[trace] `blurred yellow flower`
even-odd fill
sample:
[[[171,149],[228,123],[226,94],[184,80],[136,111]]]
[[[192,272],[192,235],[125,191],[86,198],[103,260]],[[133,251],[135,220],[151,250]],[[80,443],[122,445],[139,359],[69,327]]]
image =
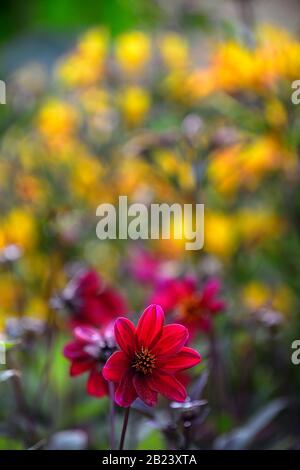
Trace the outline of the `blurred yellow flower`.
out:
[[[266,120],[269,124],[271,126],[276,128],[281,127],[282,127],[287,124],[287,118],[288,120],[287,112],[285,108],[281,102],[277,99],[273,98],[267,101],[266,100],[265,109],[265,114]]]
[[[80,102],[86,112],[91,114],[98,113],[96,114],[106,111],[110,108],[111,104],[111,98],[109,93],[107,89],[96,87],[90,87],[83,90],[80,96]]]
[[[78,116],[77,112],[73,106],[66,102],[60,101],[56,99],[52,99],[45,103],[40,110],[37,119],[37,127],[46,139],[63,140],[67,137],[72,135],[77,130],[78,122]]]
[[[295,155],[283,147],[278,139],[271,135],[265,135],[256,139],[246,144],[239,144],[223,149],[218,150],[213,154],[208,169],[208,174],[215,186],[216,190],[222,194],[230,196],[235,193],[238,189],[243,187],[249,190],[255,190],[263,177],[270,172],[282,169],[289,172],[296,166],[296,160]]]
[[[191,84],[191,77],[189,72],[184,70],[177,69],[171,71],[162,81],[161,88],[167,99],[177,102],[181,104],[191,104],[195,98],[194,94],[194,90]]]
[[[268,287],[264,284],[258,281],[251,281],[247,285],[243,287],[242,292],[243,301],[248,309],[254,311],[266,305],[270,298],[270,291]]]
[[[106,193],[102,179],[104,173],[102,165],[100,161],[92,156],[82,155],[77,155],[75,159],[72,162],[72,168],[69,185],[70,185],[70,191],[77,197],[91,204],[96,204],[100,202],[99,198]]]
[[[190,162],[186,161],[181,158],[173,151],[165,149],[158,149],[154,154],[155,161],[157,165],[161,168],[164,174],[169,178],[175,178],[179,184],[183,189],[191,189],[194,184],[194,180],[191,166]]]
[[[151,101],[150,95],[147,90],[137,86],[131,86],[133,87],[128,87],[123,90],[119,97],[119,104],[122,115],[125,122],[128,126],[137,126],[143,124],[144,121],[150,109]]]
[[[108,34],[106,30],[98,28],[96,28],[89,31],[81,37],[74,52],[70,54],[60,62],[57,68],[57,76],[69,86],[89,86],[94,84],[102,78],[104,72],[106,55],[108,47]]]
[[[213,56],[213,65],[219,86],[223,90],[230,92],[239,89],[259,90],[261,84],[264,76],[262,65],[257,59],[253,51],[243,45],[233,41],[228,42],[220,45]]]
[[[148,62],[150,58],[151,52],[151,41],[148,35],[139,31],[132,31],[130,32],[121,34],[116,40],[115,49],[116,59],[119,65],[124,73],[135,74],[140,73]]]
[[[187,86],[190,93],[193,99],[199,100],[208,96],[218,91],[218,87],[217,76],[214,70],[207,68],[203,68],[203,69],[192,71],[188,79]]]
[[[296,40],[286,31],[272,25],[263,25],[258,28],[257,33],[258,42],[257,53],[265,69],[265,73],[280,78],[291,80],[300,78],[300,42]]]
[[[251,244],[255,244],[265,240],[277,238],[282,232],[285,226],[284,221],[279,216],[269,209],[263,208],[253,209],[248,207],[238,211],[236,215],[236,222],[238,234],[242,241]]]
[[[30,298],[26,305],[26,307],[24,311],[24,315],[29,317],[36,318],[44,320],[46,321],[49,310],[49,300],[34,295],[30,297]]]
[[[16,244],[21,248],[25,250],[32,248],[35,244],[37,235],[36,226],[36,222],[33,214],[27,210],[20,207],[16,207],[10,212],[4,220],[3,225],[5,235],[6,245],[11,244]]]
[[[230,215],[221,213],[220,212],[206,211],[205,214],[205,226],[204,249],[207,252],[226,259],[232,255],[236,247],[236,229],[234,221]]]
[[[175,33],[170,32],[163,35],[159,40],[159,46],[162,58],[166,66],[171,69],[175,69],[187,67],[189,60],[189,48],[188,43],[183,36]]]
[[[95,28],[88,31],[79,39],[78,46],[78,51],[86,58],[92,61],[99,62],[97,61],[101,60],[106,57],[107,49],[108,51],[108,46],[109,36],[107,30],[100,28]]]
[[[255,33],[255,42],[251,47],[241,42],[230,40],[216,44],[209,65],[194,71],[191,75],[191,84],[195,97],[200,99],[218,90],[230,93],[245,91],[246,93],[253,92],[264,97],[274,90],[274,85],[281,79],[290,81],[300,77],[300,42],[292,37],[285,31],[273,26],[266,25],[258,27]]]
[[[291,309],[292,296],[291,292],[287,286],[283,285],[276,286],[272,287],[259,281],[254,280],[250,282],[243,287],[242,291],[242,295],[243,301],[248,309],[251,311],[255,311],[262,308],[267,307],[273,308],[273,309],[285,314],[289,313],[290,307]]]
[[[6,319],[10,316],[15,315],[17,312],[18,314],[20,297],[22,293],[21,285],[20,284],[12,273],[1,273],[0,292],[0,331],[4,327]]]

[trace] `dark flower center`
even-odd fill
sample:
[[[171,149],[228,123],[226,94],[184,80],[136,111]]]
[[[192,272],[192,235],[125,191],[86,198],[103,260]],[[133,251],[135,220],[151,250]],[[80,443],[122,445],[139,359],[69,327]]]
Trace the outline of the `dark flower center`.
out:
[[[151,374],[153,369],[155,366],[156,359],[154,355],[150,353],[148,349],[142,347],[140,351],[135,352],[135,354],[134,359],[132,363],[132,367],[138,372],[140,372],[144,374],[144,375]]]
[[[105,364],[108,359],[117,349],[115,345],[111,343],[106,343],[108,342],[104,341],[98,344],[89,344],[84,347],[84,351],[101,364]]]
[[[202,308],[201,307],[200,299],[198,295],[192,295],[182,300],[180,305],[179,308],[179,316],[186,319],[193,320],[199,318],[203,312]]]

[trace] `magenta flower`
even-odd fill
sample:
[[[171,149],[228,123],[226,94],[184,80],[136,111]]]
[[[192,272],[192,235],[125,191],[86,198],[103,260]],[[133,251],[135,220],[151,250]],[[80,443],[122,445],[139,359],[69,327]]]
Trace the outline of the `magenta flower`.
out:
[[[107,285],[94,270],[89,270],[80,273],[70,282],[63,292],[62,297],[64,303],[72,313],[72,317],[71,324],[73,327],[79,325],[89,325],[97,327],[102,327],[109,324],[119,316],[127,313],[127,305],[122,295],[116,290]]]
[[[116,349],[112,328],[109,327],[102,331],[96,329],[91,327],[76,327],[73,332],[75,339],[66,345],[63,352],[65,357],[71,361],[70,374],[73,377],[88,372],[87,391],[88,394],[100,398],[108,394],[108,385],[102,374],[103,367],[109,357]]]
[[[211,279],[206,282],[201,291],[197,287],[196,279],[188,276],[182,279],[174,278],[166,279],[157,285],[156,291],[152,297],[151,302],[159,304],[167,313],[174,312],[175,318],[189,328],[190,332],[194,333],[195,330],[210,331],[212,327],[213,316],[221,311],[225,308],[225,303],[217,297],[221,288],[219,279]]]
[[[135,280],[140,281],[138,282],[153,284],[161,277],[162,264],[166,261],[159,258],[160,257],[142,248],[138,248],[130,251],[129,260],[127,266],[129,272]]]

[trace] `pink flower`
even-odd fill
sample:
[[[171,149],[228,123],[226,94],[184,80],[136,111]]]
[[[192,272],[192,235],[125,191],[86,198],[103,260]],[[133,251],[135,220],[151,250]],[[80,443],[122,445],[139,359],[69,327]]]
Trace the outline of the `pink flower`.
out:
[[[71,361],[70,374],[73,377],[84,373],[89,372],[87,384],[87,394],[100,398],[108,394],[108,385],[102,374],[102,369],[107,360],[116,349],[112,328],[107,328],[101,331],[91,327],[76,327],[73,332],[75,340],[67,344],[64,349],[64,356]]]
[[[198,290],[196,280],[191,277],[187,277],[180,279],[167,279],[158,284],[156,291],[152,297],[151,302],[159,304],[167,313],[173,311],[178,321],[184,324],[193,332],[198,329],[206,332],[211,330],[212,326],[212,320],[213,316],[225,308],[225,303],[217,297],[220,290],[220,281],[217,279],[210,279],[204,285],[202,290]]]
[[[116,403],[124,407],[129,407],[137,397],[144,401],[147,405],[152,406],[156,405],[158,393],[171,400],[182,402],[187,398],[186,389],[176,377],[177,374],[198,364],[201,360],[199,353],[194,349],[185,347],[189,335],[187,329],[183,325],[173,324],[163,326],[164,320],[164,313],[160,305],[150,305],[143,313],[136,328],[127,318],[119,318],[115,323],[115,338],[121,350],[114,353],[108,360],[103,369],[103,374],[106,379],[116,384],[115,399]]]
[[[163,260],[159,256],[147,251],[142,248],[138,248],[130,251],[129,260],[127,268],[129,272],[135,280],[144,283],[155,283],[160,276]]]

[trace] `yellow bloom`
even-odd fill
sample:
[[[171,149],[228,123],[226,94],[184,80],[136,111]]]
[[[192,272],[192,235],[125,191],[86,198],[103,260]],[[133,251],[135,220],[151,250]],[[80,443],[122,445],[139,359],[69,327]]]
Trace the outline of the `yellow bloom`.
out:
[[[194,180],[190,163],[179,158],[180,157],[170,150],[162,149],[156,151],[154,157],[157,164],[169,178],[176,178],[180,186],[184,189],[189,189],[193,188]]]
[[[89,87],[91,88],[86,89],[81,93],[80,97],[80,101],[84,109],[87,113],[94,114],[98,114],[106,111],[110,108],[111,104],[111,99],[108,91],[103,88]]]
[[[115,50],[116,58],[118,63],[121,68],[125,73],[134,74],[141,72],[144,68],[150,58],[151,52],[151,42],[148,36],[142,32],[136,31],[125,33],[119,36],[116,41]]]
[[[141,125],[144,121],[149,111],[151,103],[151,99],[149,93],[145,89],[135,86],[124,89],[119,98],[119,103],[121,112],[126,123],[130,126],[136,126]]]
[[[266,26],[257,28],[255,42],[251,48],[240,42],[232,40],[216,44],[208,66],[194,71],[191,75],[191,85],[195,98],[200,99],[217,91],[221,91],[230,93],[243,91],[256,93],[265,97],[275,90],[275,86],[279,80],[288,80],[287,85],[290,86],[291,81],[300,78],[300,42],[291,37],[287,32],[273,26]],[[277,106],[270,113],[276,113],[282,123],[286,121],[285,113]],[[274,114],[269,117],[267,113],[267,119],[271,118],[271,123],[274,123]]]
[[[270,287],[270,286],[259,281],[252,281],[246,284],[242,290],[242,295],[243,301],[248,309],[251,311],[255,311],[265,307],[269,307],[280,312],[285,314],[289,313],[291,307],[292,301],[292,295],[290,290],[285,285],[281,285],[274,287]]]
[[[29,249],[33,247],[36,241],[37,234],[36,229],[36,224],[34,216],[26,210],[19,207],[12,210],[8,215],[4,221],[4,229],[6,244],[15,244],[25,250]]]
[[[53,99],[46,102],[40,110],[37,119],[37,126],[41,133],[48,139],[63,139],[66,137],[70,136],[77,130],[78,120],[78,115],[74,107],[67,103],[54,99]]]
[[[0,292],[0,331],[4,327],[6,319],[10,316],[15,315],[16,311],[19,307],[18,303],[19,303],[21,292],[21,287],[15,278],[11,273],[1,273]]]
[[[58,68],[57,73],[60,79],[64,82],[70,87],[81,86],[86,86],[94,84],[101,78],[103,70],[102,63],[95,64],[79,54],[73,54],[68,57],[62,61]]]
[[[48,313],[49,309],[49,300],[41,298],[42,297],[32,296],[29,300],[27,304],[24,313],[25,317],[26,316],[43,320],[46,320],[47,318]]]
[[[57,69],[57,73],[60,79],[70,86],[85,86],[95,84],[103,75],[105,66],[105,62],[108,46],[108,35],[105,30],[96,28],[89,31],[81,37],[75,50],[60,62]]]
[[[260,88],[263,78],[263,70],[253,51],[243,45],[233,41],[229,41],[219,46],[213,57],[213,65],[219,86],[223,90],[229,92],[241,89],[252,89],[256,90]]]
[[[207,170],[208,176],[216,190],[223,195],[229,196],[234,195],[241,183],[240,170],[238,166],[238,153],[240,149],[240,145],[235,145],[227,148],[218,150],[213,154]]]
[[[284,226],[284,222],[273,212],[264,208],[255,209],[249,208],[241,209],[237,214],[237,228],[239,235],[243,241],[249,244],[255,244],[269,239],[273,239],[282,233]]]
[[[93,157],[82,155],[77,155],[72,164],[70,179],[70,191],[75,195],[91,204],[99,203],[99,199],[105,192],[102,179],[103,173],[103,167],[99,160]]]
[[[194,90],[191,84],[191,77],[189,72],[181,69],[182,70],[173,70],[163,79],[162,84],[162,90],[168,99],[177,102],[181,104],[191,104],[195,98],[194,94]]]
[[[299,41],[294,39],[288,32],[276,27],[269,25],[264,25],[259,28],[257,33],[258,41],[257,54],[260,58],[265,70],[266,74],[275,76],[277,78],[281,78],[291,80],[299,78],[300,72],[300,45]]]
[[[212,159],[208,169],[208,174],[216,188],[216,190],[222,194],[229,196],[233,195],[239,188],[244,187],[250,190],[255,190],[263,177],[270,172],[282,169],[287,172],[291,172],[296,164],[296,159],[294,154],[290,152],[282,146],[279,140],[269,134],[254,140],[245,145],[237,144],[228,148],[218,150],[212,155]]]
[[[268,287],[264,284],[258,281],[252,281],[247,284],[242,290],[242,294],[243,300],[246,306],[249,310],[253,311],[257,310],[262,307],[265,306],[270,298],[270,291]]]
[[[218,91],[218,85],[217,76],[214,70],[210,68],[204,68],[204,69],[193,71],[191,73],[188,80],[188,87],[189,91],[194,99],[201,99],[206,97]]]
[[[108,46],[108,33],[106,30],[99,28],[95,28],[86,32],[80,39],[78,45],[78,49],[81,54],[87,59],[97,62],[102,59],[106,57]]]
[[[204,250],[209,253],[224,258],[230,257],[233,253],[236,247],[236,229],[232,217],[218,212],[205,212],[205,227]]]
[[[189,60],[189,50],[187,41],[181,35],[174,33],[166,33],[163,37],[159,39],[159,45],[162,58],[166,66],[171,69],[183,68],[188,66]]]
[[[274,98],[272,98],[266,102],[265,109],[265,114],[267,122],[273,127],[277,128],[286,125],[288,117],[287,118],[287,113],[283,105],[278,99]]]

